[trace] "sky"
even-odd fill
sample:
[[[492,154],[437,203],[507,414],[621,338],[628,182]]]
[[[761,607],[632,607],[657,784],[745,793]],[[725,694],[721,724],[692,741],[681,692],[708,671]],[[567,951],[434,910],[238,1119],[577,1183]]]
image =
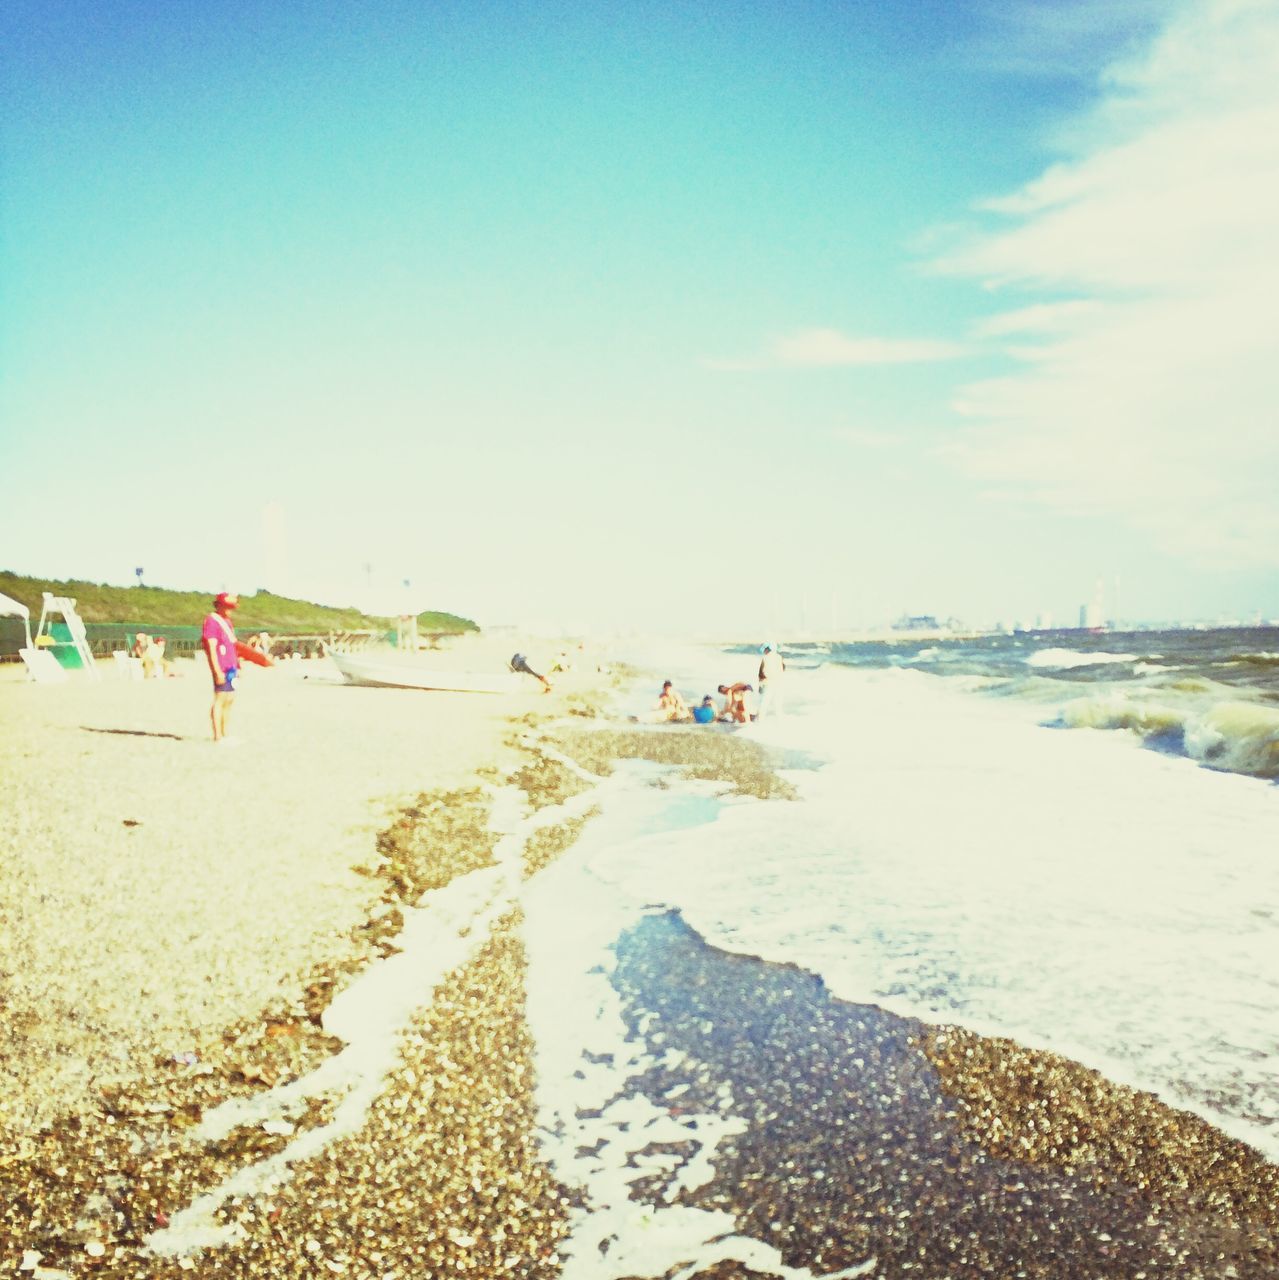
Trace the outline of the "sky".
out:
[[[11,0],[0,12],[0,568],[43,577],[207,590],[266,590],[382,612],[435,609],[536,629],[800,637],[927,613],[979,625],[1044,617],[1069,625],[1100,588],[1106,614],[1122,621],[1279,617],[1279,11],[1275,0],[747,0],[718,4],[295,0]]]

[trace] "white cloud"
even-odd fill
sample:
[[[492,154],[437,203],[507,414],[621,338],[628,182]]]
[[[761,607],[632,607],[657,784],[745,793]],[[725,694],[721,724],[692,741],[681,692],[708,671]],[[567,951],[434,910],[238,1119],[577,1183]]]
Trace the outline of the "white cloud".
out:
[[[974,327],[977,337],[998,337],[1012,335],[1028,335],[1059,332],[1070,327],[1082,317],[1097,314],[1102,305],[1093,300],[1077,300],[1037,304],[989,317]]]
[[[972,48],[983,65],[1030,76],[1079,76],[1094,71],[1102,55],[1146,37],[1166,17],[1171,0],[1029,0],[1020,4],[1004,0],[988,0],[982,7],[984,35]]]
[[[742,359],[708,359],[703,361],[705,367],[721,371],[739,371],[778,368],[801,368],[855,366],[875,366],[930,362],[957,358],[967,354],[967,349],[957,343],[928,339],[890,339],[871,337],[853,337],[830,328],[814,328],[777,339],[766,353],[757,357]]]
[[[1257,0],[1212,0],[1176,17],[1141,59],[1110,68],[1106,99],[1079,131],[1085,149],[1010,196],[986,205],[1003,223],[938,262],[943,271],[976,277],[995,289],[1045,290],[1071,299],[1021,305],[981,324],[978,336],[1035,343],[1007,352],[1025,363],[1009,374],[961,388],[955,407],[970,422],[950,451],[966,469],[1044,502],[1076,512],[1121,512],[1168,549],[1229,567],[1279,563],[1279,430],[1279,131],[1279,9]]]
[[[956,358],[964,354],[964,348],[950,342],[924,339],[902,340],[875,338],[854,338],[831,329],[813,329],[779,340],[774,347],[776,362],[784,366],[878,365],[927,362]]]

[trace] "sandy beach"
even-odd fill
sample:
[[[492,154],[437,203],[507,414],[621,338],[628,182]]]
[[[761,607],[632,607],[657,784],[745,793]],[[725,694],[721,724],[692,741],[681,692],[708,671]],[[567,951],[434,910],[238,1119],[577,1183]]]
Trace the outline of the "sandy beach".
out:
[[[236,747],[216,749],[209,739],[207,674],[188,661],[177,678],[133,682],[117,678],[107,666],[97,684],[79,676],[54,687],[8,679],[0,689],[0,809],[3,825],[4,926],[0,940],[11,1041],[1,1061],[5,1121],[31,1133],[65,1106],[83,1106],[98,1082],[128,1070],[140,1053],[181,1053],[192,1037],[266,1006],[366,917],[371,885],[357,870],[376,859],[375,835],[407,799],[425,790],[452,790],[503,759],[513,700],[449,694],[418,698],[334,683],[325,661],[245,671],[232,725]]]
[[[601,1206],[598,1191],[561,1176],[547,1150],[575,1135],[547,1133],[536,1099],[540,1058],[528,1016],[524,889],[569,858],[596,811],[598,784],[635,760],[758,800],[790,796],[761,747],[727,734],[601,727],[610,687],[589,656],[548,695],[433,694],[343,686],[318,662],[246,674],[231,725],[240,745],[217,749],[207,738],[208,681],[193,665],[179,679],[38,685],[0,680],[1,990],[6,1016],[0,1036],[0,1246],[5,1263],[43,1280],[72,1276],[640,1277],[993,1276],[1272,1277],[1279,1272],[1279,1170],[1203,1122],[1051,1055],[833,1000],[809,974],[715,950],[674,916],[657,915],[615,942],[614,987],[633,1048],[649,1056],[608,1105],[650,1104],[677,1128],[648,1145],[658,1173],[632,1169],[620,1204]],[[592,1260],[566,1244],[582,1214],[621,1214],[632,1232],[672,1207],[723,1217],[719,1254],[677,1249],[660,1270],[627,1269],[627,1240],[605,1234]],[[499,645],[485,640],[442,659],[478,668],[498,662]],[[710,1156],[713,1175],[686,1185],[685,1171]],[[598,1064],[584,1051],[565,1071],[589,1074]]]

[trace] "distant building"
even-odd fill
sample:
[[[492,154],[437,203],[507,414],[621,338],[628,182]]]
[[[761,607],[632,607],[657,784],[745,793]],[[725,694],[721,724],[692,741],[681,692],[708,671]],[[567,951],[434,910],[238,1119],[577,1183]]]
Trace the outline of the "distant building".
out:
[[[903,615],[892,624],[892,630],[907,631],[933,631],[940,630],[941,626],[934,615]]]
[[[1079,628],[1093,630],[1101,629],[1104,625],[1103,610],[1100,601],[1095,601],[1081,606],[1079,612]]]

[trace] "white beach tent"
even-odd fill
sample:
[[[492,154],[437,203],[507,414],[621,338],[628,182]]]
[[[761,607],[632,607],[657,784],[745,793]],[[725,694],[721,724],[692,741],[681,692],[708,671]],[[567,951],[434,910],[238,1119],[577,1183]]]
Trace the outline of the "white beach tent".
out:
[[[30,610],[18,601],[4,595],[0,593],[0,616],[19,616],[23,618],[26,637],[26,649],[34,648],[30,626]]]
[[[19,652],[30,679],[42,682],[58,682],[66,679],[66,672],[49,653],[36,648],[33,643],[30,625],[30,611],[24,604],[0,593],[0,616],[17,616],[23,619],[26,643]]]

